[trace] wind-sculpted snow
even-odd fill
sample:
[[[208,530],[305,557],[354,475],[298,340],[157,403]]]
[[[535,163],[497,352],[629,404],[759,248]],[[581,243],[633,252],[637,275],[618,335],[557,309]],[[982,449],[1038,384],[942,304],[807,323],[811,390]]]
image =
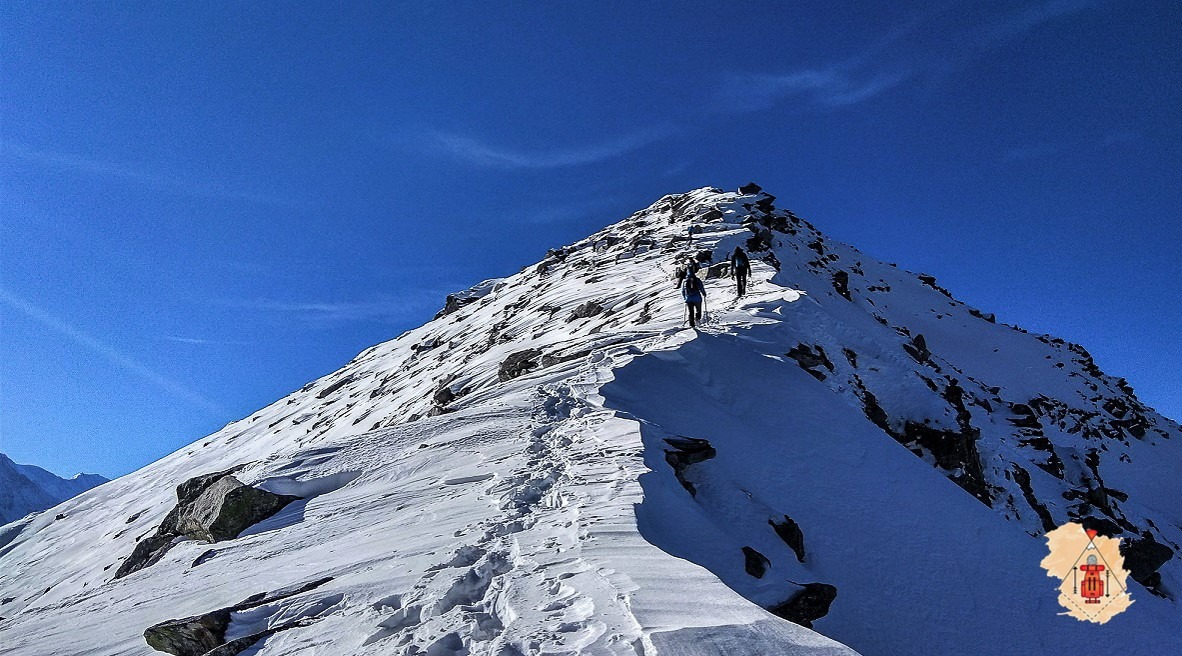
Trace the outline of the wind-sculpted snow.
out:
[[[220,640],[251,639],[250,654],[559,655],[852,654],[837,639],[866,654],[989,653],[1052,653],[1093,640],[1132,653],[1160,653],[1181,635],[1171,590],[1177,590],[1179,428],[1141,405],[1122,381],[1101,374],[1081,348],[1026,334],[950,298],[931,280],[881,264],[824,237],[767,197],[704,189],[672,196],[515,274],[451,296],[436,320],[362,353],[348,365],[177,453],[65,504],[60,522],[38,515],[0,530],[0,637],[6,654],[150,654],[145,628],[221,612],[278,590],[304,590],[271,603],[231,611]],[[1141,542],[1144,588],[1136,589],[1134,606],[1102,631],[1055,615],[1055,590],[1038,567],[1045,525],[1083,518]],[[114,570],[177,504],[177,484],[230,468],[244,485],[301,498],[231,539],[212,543],[180,538],[157,563],[115,581]],[[693,253],[707,264],[707,326],[686,331],[673,275],[677,257]],[[722,263],[737,244],[753,249],[749,296],[737,301]]]

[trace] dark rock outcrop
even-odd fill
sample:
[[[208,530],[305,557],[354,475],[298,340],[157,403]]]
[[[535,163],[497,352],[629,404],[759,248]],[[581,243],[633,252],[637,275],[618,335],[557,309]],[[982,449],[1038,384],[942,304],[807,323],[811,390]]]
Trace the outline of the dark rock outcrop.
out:
[[[1141,584],[1153,594],[1163,597],[1169,597],[1168,593],[1162,588],[1161,574],[1157,570],[1174,556],[1174,552],[1169,547],[1156,541],[1152,533],[1145,530],[1139,538],[1127,539],[1121,542],[1121,552],[1125,562],[1125,566],[1134,580]]]
[[[604,309],[600,303],[595,301],[587,301],[576,308],[567,319],[567,322],[593,317],[602,313]]]
[[[269,635],[308,624],[313,620],[299,619],[286,622],[257,633],[227,642],[225,638],[233,613],[251,609],[303,593],[321,586],[330,581],[332,576],[274,592],[256,594],[237,604],[192,617],[166,621],[148,628],[144,633],[145,641],[155,650],[179,656],[235,656]]]
[[[761,553],[749,546],[743,546],[742,551],[745,560],[744,565],[746,573],[755,578],[762,578],[770,566],[770,561]]]
[[[852,297],[849,290],[849,273],[843,270],[837,270],[832,275],[832,283],[837,293],[847,300],[852,301]]]
[[[782,618],[808,628],[813,628],[812,622],[827,615],[830,607],[837,595],[837,588],[832,585],[821,583],[807,583],[789,599],[768,609],[772,613]]]
[[[753,195],[759,193],[763,188],[754,182],[750,182],[738,188],[738,193],[745,195]]]
[[[804,541],[803,533],[797,523],[791,518],[785,515],[781,523],[769,518],[768,522],[776,533],[793,551],[799,562],[803,563],[805,558]]]
[[[696,489],[686,476],[686,470],[692,465],[706,461],[716,456],[716,451],[707,440],[695,438],[680,437],[676,438],[666,438],[665,442],[674,449],[665,449],[665,460],[673,469],[677,479],[686,490],[690,492],[691,496],[696,496]]]
[[[231,475],[236,469],[195,477],[179,485],[177,489],[178,503],[164,519],[155,534],[140,541],[114,575],[118,579],[156,563],[178,542],[185,538],[210,542],[217,542],[236,538],[245,529],[275,514],[298,497],[276,494],[245,485]]]
[[[922,364],[928,362],[931,356],[931,353],[926,344],[926,340],[922,334],[916,334],[909,343],[903,345],[904,350],[918,362]]]
[[[820,366],[832,372],[836,369],[828,357],[823,347],[819,345],[809,345],[801,343],[787,352],[786,356],[796,361],[800,367],[820,381],[824,381],[827,376],[822,372],[817,370]]]
[[[501,382],[506,382],[525,374],[539,366],[542,351],[538,349],[528,349],[512,353],[501,363],[498,373],[498,377]]]

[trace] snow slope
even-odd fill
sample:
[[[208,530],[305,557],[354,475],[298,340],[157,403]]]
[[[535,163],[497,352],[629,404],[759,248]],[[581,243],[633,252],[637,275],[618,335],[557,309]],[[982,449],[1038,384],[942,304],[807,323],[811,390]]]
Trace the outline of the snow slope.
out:
[[[16,464],[4,454],[0,454],[0,525],[25,516],[30,513],[42,511],[107,481],[104,477],[92,474],[78,474],[69,479],[64,479],[36,466]]]
[[[302,620],[243,654],[852,654],[914,654],[1059,653],[1096,646],[1131,653],[1168,653],[1182,636],[1175,591],[1179,589],[1181,431],[1136,400],[1123,381],[1101,374],[1081,348],[1005,326],[945,295],[933,280],[898,270],[826,238],[766,196],[705,189],[672,196],[513,275],[451,296],[437,319],[362,353],[342,369],[138,472],[70,500],[59,522],[39,514],[0,528],[0,635],[6,654],[151,654],[141,633],[155,623],[223,608],[258,593],[333,576],[315,589],[233,614],[228,639]],[[1131,609],[1101,627],[1058,616],[1056,582],[1039,569],[1046,527],[1081,520],[1126,538],[1142,568]],[[113,581],[113,572],[177,502],[175,486],[192,477],[238,466],[242,482],[304,498],[224,543],[181,542],[154,565]],[[739,243],[753,249],[753,281],[747,297],[736,300],[729,279],[707,280],[710,321],[701,331],[686,330],[672,276],[677,256],[699,252],[717,264]],[[812,631],[774,615],[809,582],[835,585],[837,596]],[[786,537],[789,520],[800,532],[799,557]],[[691,246],[683,239],[690,223],[700,230]]]

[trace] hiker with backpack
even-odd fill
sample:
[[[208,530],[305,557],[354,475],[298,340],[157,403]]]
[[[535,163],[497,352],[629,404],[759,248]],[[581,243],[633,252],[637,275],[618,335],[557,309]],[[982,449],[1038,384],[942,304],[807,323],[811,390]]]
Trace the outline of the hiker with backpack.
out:
[[[680,289],[688,275],[696,275],[700,268],[696,258],[689,256],[682,265],[677,268],[675,273],[676,279],[676,283],[675,288]]]
[[[735,278],[737,282],[737,296],[742,297],[745,293],[747,280],[751,272],[750,262],[748,257],[741,247],[736,246],[730,260],[730,269],[731,277]]]
[[[703,304],[705,299],[705,290],[703,282],[697,275],[696,267],[691,271],[687,271],[682,286],[682,293],[687,307],[689,326],[695,328],[696,322],[701,321]]]

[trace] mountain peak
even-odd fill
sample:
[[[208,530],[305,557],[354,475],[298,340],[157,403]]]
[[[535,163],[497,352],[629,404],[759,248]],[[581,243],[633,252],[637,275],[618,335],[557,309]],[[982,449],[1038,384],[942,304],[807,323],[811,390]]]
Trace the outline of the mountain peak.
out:
[[[0,581],[11,654],[77,651],[57,628],[66,622],[96,651],[118,651],[196,623],[214,627],[211,650],[231,639],[264,643],[264,653],[544,654],[891,653],[1025,653],[1031,644],[1053,644],[1062,651],[1129,647],[1165,651],[1179,634],[1176,600],[1182,519],[1173,508],[1182,453],[1180,427],[1140,403],[1124,381],[1101,372],[1082,347],[1008,326],[957,300],[932,277],[895,268],[825,236],[753,183],[733,192],[707,187],[669,196],[512,274],[448,296],[440,313],[424,325],[362,352],[347,365],[171,456],[69,502],[65,521],[30,518],[0,532],[0,567],[22,575]],[[1068,521],[1120,538],[1137,604],[1099,633],[1055,615],[1055,591],[1037,565],[1046,551],[1040,535]],[[202,524],[222,521],[230,494],[266,498],[270,510],[231,518],[249,527],[229,537]],[[703,324],[688,330],[679,276],[692,259],[705,288]],[[740,298],[730,258],[737,248],[750,260],[750,285]]]

